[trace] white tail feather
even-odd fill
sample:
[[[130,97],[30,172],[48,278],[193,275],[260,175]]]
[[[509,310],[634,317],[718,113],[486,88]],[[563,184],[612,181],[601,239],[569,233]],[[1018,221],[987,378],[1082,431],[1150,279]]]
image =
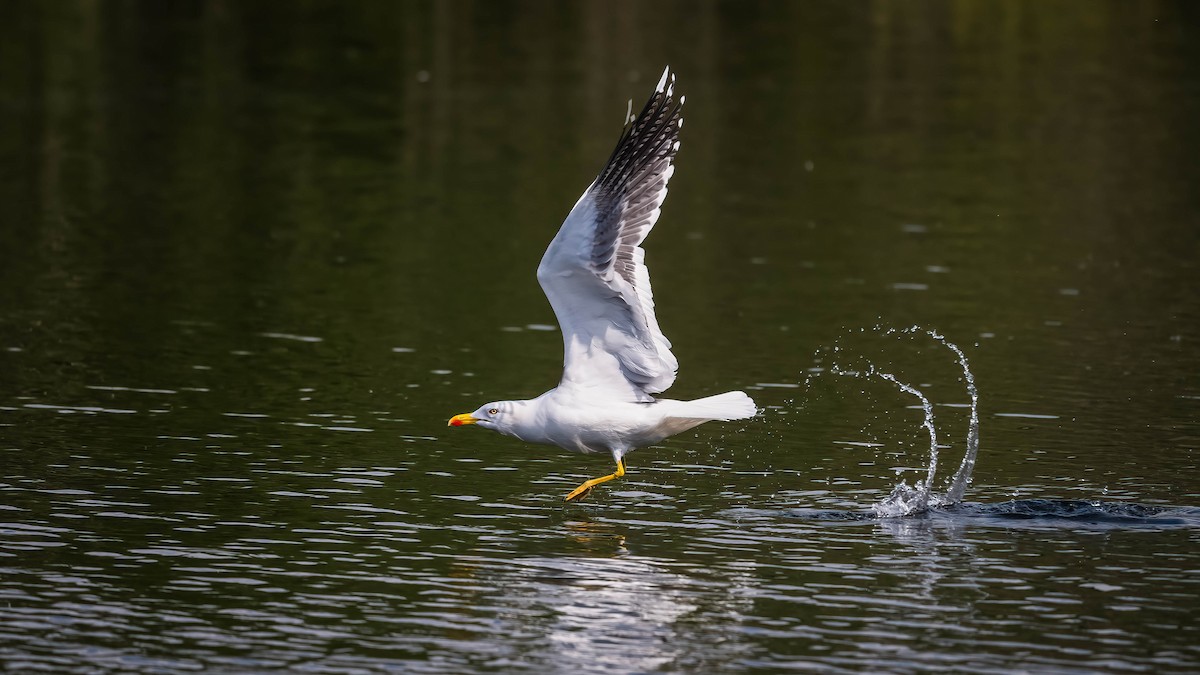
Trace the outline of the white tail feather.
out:
[[[725,421],[750,418],[757,414],[756,405],[748,395],[741,391],[732,391],[687,402],[680,402],[680,411],[677,416],[693,419],[708,420],[720,420]]]

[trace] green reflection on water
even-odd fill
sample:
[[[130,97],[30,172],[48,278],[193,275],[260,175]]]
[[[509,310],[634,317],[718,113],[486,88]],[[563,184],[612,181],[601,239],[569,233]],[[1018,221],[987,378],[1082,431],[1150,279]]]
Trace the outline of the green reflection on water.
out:
[[[264,552],[341,573],[369,568],[317,552],[288,553],[318,530],[353,527],[362,507],[397,512],[363,519],[393,540],[374,553],[346,538],[344,555],[396,556],[441,547],[429,573],[455,579],[482,573],[516,585],[533,573],[470,562],[470,555],[615,560],[630,554],[662,598],[677,581],[702,610],[661,621],[686,626],[743,611],[783,617],[797,609],[774,597],[749,608],[688,585],[742,555],[768,567],[775,558],[757,534],[736,554],[668,525],[771,499],[861,509],[893,481],[891,467],[923,464],[916,417],[892,391],[818,380],[811,391],[773,387],[752,392],[773,410],[753,425],[717,427],[632,455],[626,483],[580,513],[547,506],[596,462],[481,434],[445,435],[444,419],[485,399],[533,396],[556,384],[561,358],[559,335],[526,327],[554,322],[532,274],[546,243],[615,142],[627,99],[641,100],[667,62],[688,99],[682,149],[664,214],[647,245],[661,323],[682,362],[677,399],[729,388],[800,383],[815,351],[837,339],[923,387],[938,404],[965,401],[954,363],[935,345],[843,335],[846,328],[924,324],[966,346],[984,397],[984,434],[975,497],[1006,498],[1012,490],[1096,497],[1106,488],[1136,501],[1195,503],[1200,390],[1197,191],[1200,105],[1196,12],[1189,3],[605,3],[6,3],[0,19],[0,398],[5,482],[112,495],[114,483],[135,494],[133,511],[166,518],[197,511],[183,525],[95,516],[102,508],[20,491],[5,503],[48,523],[64,511],[99,518],[89,535],[26,565],[31,571],[94,565],[87,553],[153,546],[169,531],[186,547],[216,550],[246,541],[238,528],[196,525],[251,516],[273,528]],[[163,576],[115,570],[119,591],[169,603],[188,595]],[[798,568],[722,575],[715,582],[805,584]],[[965,412],[938,409],[956,463]],[[466,517],[500,516],[494,532],[442,530]],[[99,406],[133,413],[61,413],[28,405]],[[873,542],[856,540],[832,562],[853,564]],[[682,561],[691,577],[674,581],[662,561]],[[883,450],[852,449],[834,442],[884,441]],[[1184,556],[1188,538],[1179,534],[1162,546]],[[111,386],[173,390],[171,395],[94,388]],[[303,585],[287,576],[269,582],[296,594]],[[395,592],[415,607],[421,585]],[[386,602],[366,622],[380,633]]]

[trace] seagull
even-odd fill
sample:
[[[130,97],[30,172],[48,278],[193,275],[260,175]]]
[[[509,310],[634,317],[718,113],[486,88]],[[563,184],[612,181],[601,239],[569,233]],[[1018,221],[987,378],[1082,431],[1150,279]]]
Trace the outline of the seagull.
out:
[[[573,452],[610,454],[617,465],[614,473],[585,481],[566,496],[567,503],[587,496],[595,486],[626,474],[625,455],[634,449],[648,446],[709,421],[726,421],[750,418],[758,413],[753,400],[740,390],[688,401],[654,398],[673,384],[679,364],[658,324],[642,243],[658,219],[678,150],[684,97],[674,97],[674,75],[667,66],[645,108],[636,117],[627,112],[624,130],[607,164],[575,204],[541,259],[536,276],[559,322],[564,345],[564,370],[558,386],[533,399],[488,402],[473,412],[452,416],[447,426],[477,425],[531,443],[554,445]]]

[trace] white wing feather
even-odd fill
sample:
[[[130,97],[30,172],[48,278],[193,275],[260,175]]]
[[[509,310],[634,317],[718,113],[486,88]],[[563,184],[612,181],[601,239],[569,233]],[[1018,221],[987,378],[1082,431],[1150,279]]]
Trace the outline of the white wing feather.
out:
[[[674,76],[666,69],[651,98],[637,118],[629,119],[610,161],[572,209],[542,258],[536,275],[560,323],[564,342],[564,370],[560,388],[583,388],[623,400],[653,401],[652,394],[664,391],[674,382],[678,364],[655,318],[652,290],[641,244],[658,219],[674,169],[672,162],[679,147],[682,97],[676,102],[673,90]]]

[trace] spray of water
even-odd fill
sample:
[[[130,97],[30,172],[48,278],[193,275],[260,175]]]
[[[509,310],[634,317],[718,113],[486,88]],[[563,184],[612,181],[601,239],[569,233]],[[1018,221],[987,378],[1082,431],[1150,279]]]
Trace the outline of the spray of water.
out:
[[[933,407],[928,398],[917,388],[898,380],[894,375],[880,370],[870,364],[863,370],[847,370],[835,361],[831,364],[828,372],[836,375],[864,378],[878,378],[890,382],[904,392],[918,398],[924,412],[923,427],[928,431],[930,446],[930,458],[926,479],[911,486],[904,480],[894,487],[890,495],[871,507],[878,517],[897,517],[921,512],[932,508],[961,502],[970,483],[979,445],[978,393],[966,357],[960,348],[935,331],[914,326],[904,329],[874,329],[884,335],[924,333],[954,352],[962,369],[971,403],[966,448],[963,458],[944,495],[934,492],[934,480],[938,464],[938,446]],[[834,346],[835,359],[841,348]]]
[[[978,405],[979,398],[974,379],[965,356],[959,347],[934,331],[927,331],[933,338],[941,342],[955,352],[963,371],[967,390],[971,400],[970,413],[965,455],[952,481],[946,497],[950,503],[960,503],[968,486],[971,481],[979,445],[979,428]]]

